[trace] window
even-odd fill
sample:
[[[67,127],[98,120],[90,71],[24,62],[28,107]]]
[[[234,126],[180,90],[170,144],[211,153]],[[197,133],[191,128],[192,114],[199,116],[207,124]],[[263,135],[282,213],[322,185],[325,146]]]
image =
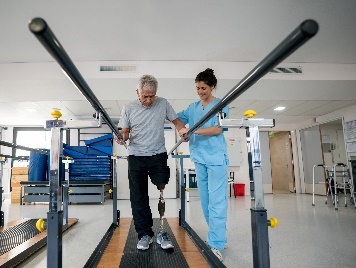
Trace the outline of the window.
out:
[[[31,148],[38,149],[50,149],[51,143],[51,131],[45,130],[44,128],[28,127],[15,127],[13,131],[13,139],[15,144]],[[30,151],[18,149],[13,148],[13,155],[18,156],[30,156]],[[21,166],[27,166],[29,161],[17,160],[13,160],[13,166],[16,167]],[[69,138],[69,134],[68,136],[69,131],[63,131],[63,142],[66,142]]]

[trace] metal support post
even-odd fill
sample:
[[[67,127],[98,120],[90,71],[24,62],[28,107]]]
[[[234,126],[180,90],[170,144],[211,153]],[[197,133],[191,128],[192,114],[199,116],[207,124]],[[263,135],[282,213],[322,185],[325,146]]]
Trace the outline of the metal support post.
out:
[[[269,250],[268,229],[267,210],[263,209],[255,209],[251,208],[251,221],[252,233],[253,265],[254,268],[269,268],[270,266]]]
[[[65,165],[65,180],[62,185],[63,189],[63,226],[65,226],[65,228],[68,224],[68,213],[69,195],[69,164],[74,163],[74,160],[70,160],[68,157],[67,159],[62,161]]]
[[[56,212],[48,212],[47,215],[47,268],[62,268],[62,225],[63,211],[58,211]]]
[[[184,171],[183,162],[184,158],[188,158],[191,156],[187,155],[172,155],[172,158],[179,158],[180,164],[180,185],[181,203],[181,208],[179,212],[179,225],[182,226],[185,222],[185,195],[186,183],[184,179]]]
[[[253,182],[254,198],[251,198],[251,220],[252,236],[253,258],[254,268],[270,268],[269,246],[268,229],[267,211],[264,207],[264,194],[262,176],[260,145],[258,126],[253,127],[249,127],[249,147],[252,158],[253,178]]]
[[[63,224],[62,197],[61,166],[60,156],[62,155],[62,142],[63,138],[62,133],[62,129],[54,126],[51,130],[52,136],[51,140],[50,163],[50,178],[49,183],[50,187],[49,204],[49,211],[47,214],[47,268],[55,268],[62,267],[62,222]]]
[[[113,185],[113,207],[113,224],[118,225],[119,225],[120,219],[120,212],[121,211],[117,210],[117,159],[116,155],[111,157],[112,161],[112,167]]]
[[[3,173],[3,165],[6,160],[4,158],[0,157],[0,227],[4,227],[4,212],[2,210],[3,191],[2,183]]]

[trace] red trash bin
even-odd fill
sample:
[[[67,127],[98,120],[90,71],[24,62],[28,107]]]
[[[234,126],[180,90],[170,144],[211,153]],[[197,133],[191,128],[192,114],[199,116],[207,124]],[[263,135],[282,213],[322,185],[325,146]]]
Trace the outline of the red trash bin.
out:
[[[245,184],[234,183],[234,188],[236,197],[237,196],[244,196],[245,194]]]

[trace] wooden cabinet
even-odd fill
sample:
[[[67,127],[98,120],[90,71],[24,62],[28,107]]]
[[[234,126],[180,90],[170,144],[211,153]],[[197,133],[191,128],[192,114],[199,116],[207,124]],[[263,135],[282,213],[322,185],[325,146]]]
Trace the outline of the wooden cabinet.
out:
[[[11,203],[20,203],[20,191],[21,187],[20,182],[23,181],[28,181],[28,167],[13,167],[11,173],[12,173],[11,180]]]

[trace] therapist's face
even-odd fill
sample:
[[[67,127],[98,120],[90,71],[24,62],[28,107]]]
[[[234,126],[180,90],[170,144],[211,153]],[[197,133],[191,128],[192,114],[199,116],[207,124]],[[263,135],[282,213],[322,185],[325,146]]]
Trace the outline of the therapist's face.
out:
[[[213,96],[212,95],[212,90],[215,88],[209,86],[202,81],[198,81],[200,82],[196,82],[196,87],[197,93],[200,98],[202,101],[206,101],[210,100]]]

